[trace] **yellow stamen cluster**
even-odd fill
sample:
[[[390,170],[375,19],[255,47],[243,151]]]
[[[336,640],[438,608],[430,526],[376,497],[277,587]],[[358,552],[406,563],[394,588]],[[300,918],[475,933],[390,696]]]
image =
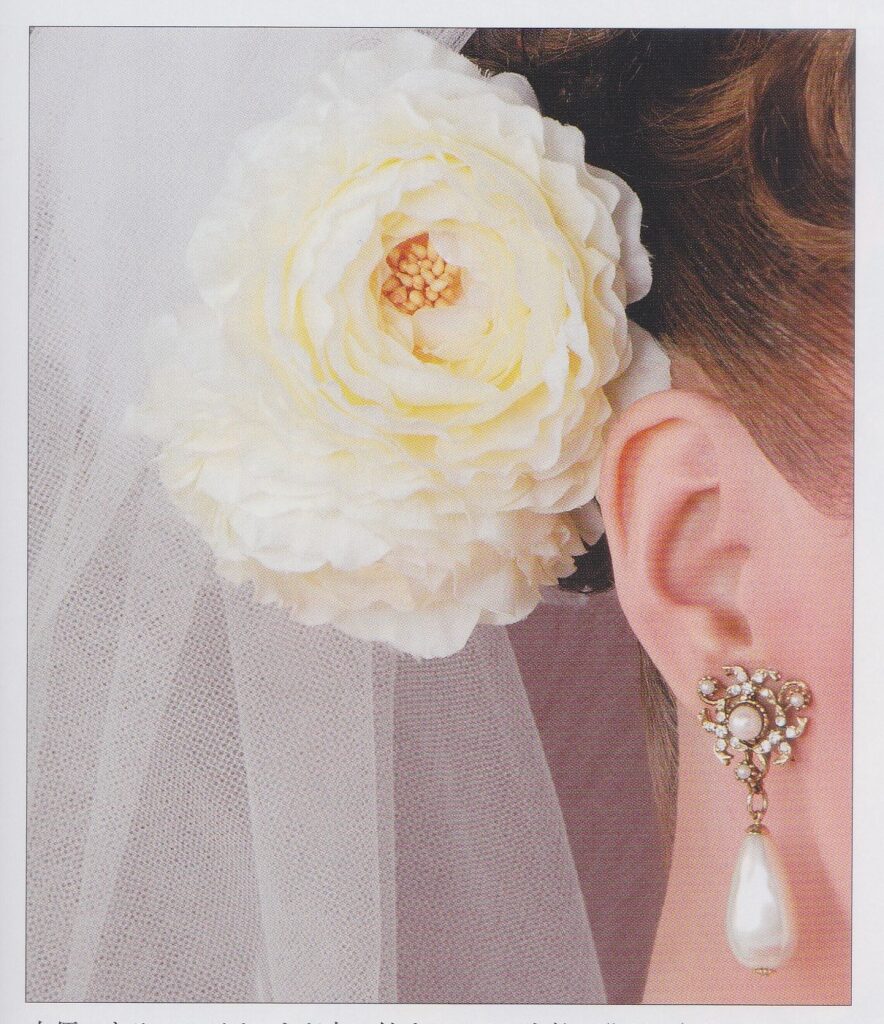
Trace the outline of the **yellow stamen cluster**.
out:
[[[425,307],[437,308],[450,306],[461,295],[460,269],[449,264],[441,257],[429,241],[428,234],[424,233],[405,240],[394,247],[386,257],[386,262],[392,271],[381,287],[382,295],[399,310],[410,315]]]

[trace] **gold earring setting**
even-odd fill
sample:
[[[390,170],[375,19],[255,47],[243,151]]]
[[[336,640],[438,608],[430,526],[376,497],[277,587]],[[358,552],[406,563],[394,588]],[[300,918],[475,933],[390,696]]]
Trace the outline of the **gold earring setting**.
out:
[[[808,725],[803,713],[813,698],[806,683],[793,679],[780,684],[780,672],[763,668],[749,673],[741,666],[724,666],[725,682],[708,675],[698,682],[698,693],[705,707],[698,715],[702,728],[714,737],[713,748],[718,759],[727,766],[736,760],[735,775],[747,788],[747,807],[752,820],[738,856],[732,880],[727,909],[727,938],[736,959],[759,974],[768,975],[784,964],[793,953],[795,944],[794,912],[788,883],[778,852],[762,822],[769,805],[763,782],[771,766],[784,764],[794,759],[793,749]]]

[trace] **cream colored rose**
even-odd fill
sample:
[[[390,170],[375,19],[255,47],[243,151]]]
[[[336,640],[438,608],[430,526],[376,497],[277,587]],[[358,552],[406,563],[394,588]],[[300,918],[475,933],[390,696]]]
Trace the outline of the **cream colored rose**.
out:
[[[572,557],[583,550],[573,512],[595,496],[604,428],[612,407],[604,387],[625,371],[631,348],[624,305],[647,291],[651,273],[638,237],[640,210],[636,197],[614,175],[585,168],[581,132],[541,116],[527,81],[515,75],[483,77],[468,61],[417,33],[396,33],[378,50],[346,54],[287,118],[250,132],[237,145],[225,186],[196,230],[188,256],[205,305],[185,318],[160,324],[151,339],[155,370],[137,421],[160,445],[159,468],[169,493],[214,550],[220,572],[235,582],[252,582],[258,600],[282,603],[303,623],[333,623],[352,636],[387,642],[423,658],[450,654],[463,646],[476,623],[511,623],[531,612],[542,588],[573,571]]]

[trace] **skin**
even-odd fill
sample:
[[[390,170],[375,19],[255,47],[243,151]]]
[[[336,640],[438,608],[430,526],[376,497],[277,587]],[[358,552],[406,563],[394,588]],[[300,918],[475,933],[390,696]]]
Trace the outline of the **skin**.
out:
[[[606,447],[600,491],[620,602],[631,626],[674,693],[678,705],[679,743],[677,823],[670,875],[644,996],[645,1003],[837,1004],[850,1002],[852,571],[852,520],[830,517],[812,506],[763,455],[757,444],[690,363],[673,363],[673,390],[651,395],[628,408],[614,425]],[[730,878],[748,819],[744,788],[713,755],[711,739],[697,724],[697,681],[707,673],[720,677],[725,664],[775,668],[810,685],[814,698],[806,734],[794,745],[795,761],[771,768],[765,783],[771,805],[764,822],[781,852],[795,901],[799,945],[792,959],[770,977],[759,977],[736,962],[727,943],[724,924]]]

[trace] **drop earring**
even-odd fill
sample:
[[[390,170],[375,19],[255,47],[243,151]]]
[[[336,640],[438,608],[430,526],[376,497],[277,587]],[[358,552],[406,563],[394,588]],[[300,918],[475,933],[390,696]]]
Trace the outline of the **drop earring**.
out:
[[[768,975],[788,961],[795,948],[794,914],[788,881],[775,845],[762,822],[769,805],[763,782],[772,764],[782,765],[793,758],[793,744],[806,730],[807,720],[802,713],[811,703],[811,692],[805,683],[794,679],[780,684],[781,674],[773,669],[758,669],[749,674],[742,666],[724,666],[726,683],[708,675],[698,683],[698,693],[706,708],[697,715],[703,729],[714,736],[714,753],[725,766],[738,759],[734,770],[737,779],[748,787],[747,807],[752,820],[742,844],[732,878],[728,902],[726,927],[729,945],[737,960],[760,975]]]

